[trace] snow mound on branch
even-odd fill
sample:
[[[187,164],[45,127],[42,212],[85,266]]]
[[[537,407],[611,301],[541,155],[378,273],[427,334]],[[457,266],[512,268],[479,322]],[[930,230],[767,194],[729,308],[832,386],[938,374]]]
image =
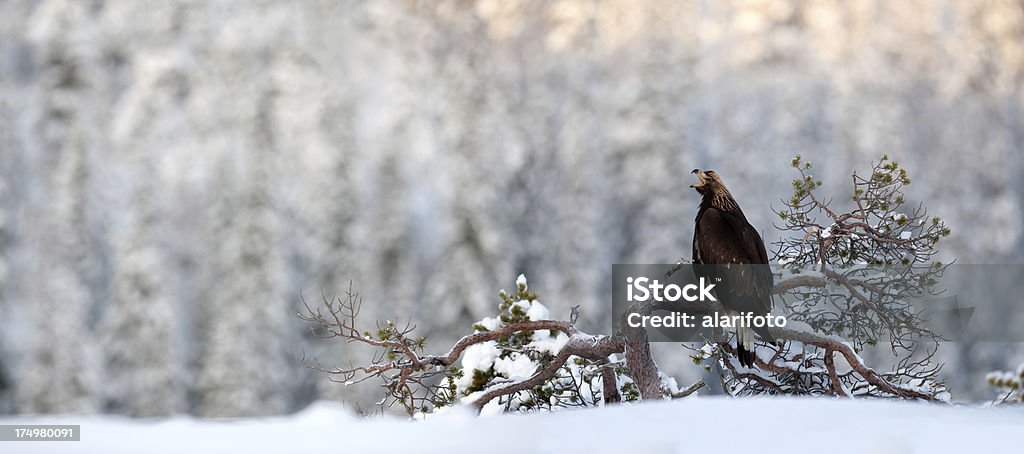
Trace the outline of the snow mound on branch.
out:
[[[528,356],[522,354],[514,353],[509,356],[504,358],[498,358],[494,363],[494,371],[516,382],[527,379],[535,373],[539,366],[536,362],[532,361]]]
[[[492,331],[496,330],[500,326],[500,322],[497,318],[491,317],[485,317],[477,323],[488,331]]]
[[[470,389],[474,381],[474,376],[477,372],[492,373],[502,380],[516,382],[528,379],[540,368],[540,364],[523,353],[503,351],[502,347],[494,340],[468,347],[463,353],[461,364],[464,372],[462,377],[457,380],[457,388],[460,392]],[[557,354],[569,339],[563,332],[540,330],[532,333],[529,343],[525,345],[525,349],[553,355]],[[541,302],[523,299],[514,302],[512,306],[521,310],[530,321],[550,320],[550,312]],[[485,317],[475,325],[489,331],[500,329],[505,323],[499,318]],[[526,283],[525,276],[520,275],[517,281],[517,286],[525,289]]]
[[[499,355],[500,351],[495,341],[490,341],[479,344],[476,344],[469,347],[463,352],[462,365],[466,370],[480,369],[478,370],[486,370],[492,367]]]
[[[526,312],[527,316],[531,321],[546,320],[550,320],[550,311],[542,304],[538,300],[531,303],[533,304],[527,303],[529,307]]]
[[[528,345],[540,352],[547,353],[554,355],[558,353],[568,342],[569,338],[566,334],[559,332],[554,336],[550,336],[550,331],[539,331],[534,333],[533,338],[535,339]]]

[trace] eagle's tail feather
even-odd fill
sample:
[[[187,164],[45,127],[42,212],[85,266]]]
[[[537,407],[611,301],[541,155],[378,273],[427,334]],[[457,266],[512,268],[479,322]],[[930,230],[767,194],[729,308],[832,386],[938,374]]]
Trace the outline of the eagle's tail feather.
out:
[[[748,327],[739,327],[737,330],[737,355],[741,364],[746,367],[753,367],[755,358],[754,345],[754,331]]]

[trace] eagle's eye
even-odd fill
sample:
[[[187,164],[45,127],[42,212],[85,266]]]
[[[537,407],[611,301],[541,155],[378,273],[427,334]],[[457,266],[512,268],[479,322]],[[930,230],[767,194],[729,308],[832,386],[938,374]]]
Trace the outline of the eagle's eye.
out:
[[[711,170],[709,170],[704,173],[709,176],[713,176],[715,175],[715,171]]]

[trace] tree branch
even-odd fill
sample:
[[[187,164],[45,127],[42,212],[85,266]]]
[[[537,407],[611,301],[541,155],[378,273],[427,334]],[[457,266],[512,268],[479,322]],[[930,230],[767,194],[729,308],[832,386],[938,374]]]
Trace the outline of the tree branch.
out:
[[[580,333],[573,334],[567,343],[551,361],[529,378],[520,382],[500,384],[482,392],[480,396],[471,403],[479,411],[489,402],[493,399],[530,389],[543,383],[548,379],[554,376],[557,372],[572,355],[595,360],[605,359],[612,354],[621,352],[623,348],[622,339],[606,336],[596,336]]]

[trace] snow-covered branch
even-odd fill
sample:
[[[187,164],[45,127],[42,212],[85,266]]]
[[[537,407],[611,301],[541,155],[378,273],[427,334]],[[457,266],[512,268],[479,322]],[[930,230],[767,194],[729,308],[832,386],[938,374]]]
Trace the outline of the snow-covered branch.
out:
[[[616,376],[610,356],[624,351],[624,341],[619,337],[588,334],[580,331],[569,321],[549,320],[547,311],[526,288],[525,279],[520,277],[516,296],[503,294],[501,318],[487,318],[474,326],[478,332],[461,337],[443,355],[422,354],[425,340],[411,338],[412,326],[399,329],[393,321],[378,325],[375,333],[360,330],[357,324],[362,298],[350,288],[343,298],[324,298],[322,306],[314,308],[304,301],[304,312],[298,316],[314,325],[313,333],[321,337],[336,337],[377,348],[380,353],[373,358],[372,364],[340,368],[325,368],[314,358],[308,367],[327,374],[331,380],[351,384],[379,378],[388,392],[383,404],[400,404],[411,414],[453,404],[463,395],[465,401],[479,410],[496,399],[525,392],[544,393],[541,388],[568,372],[569,378],[598,382]],[[596,373],[588,377],[573,377],[574,370],[572,361],[587,362]],[[609,387],[602,384],[601,393],[591,393],[590,404],[596,395],[618,400],[621,394],[617,384]],[[582,393],[581,383],[575,383],[575,394]],[[509,365],[503,369],[496,372],[495,365]],[[533,370],[525,378],[521,376],[523,370]],[[587,400],[578,395],[579,404]]]
[[[623,344],[620,338],[605,336],[595,336],[579,332],[575,332],[570,338],[568,342],[560,349],[556,356],[543,367],[526,380],[499,385],[489,388],[478,397],[472,400],[472,405],[479,410],[494,399],[499,397],[506,396],[535,387],[552,378],[565,364],[571,357],[575,356],[592,360],[603,360],[616,353],[621,353],[623,349]]]

